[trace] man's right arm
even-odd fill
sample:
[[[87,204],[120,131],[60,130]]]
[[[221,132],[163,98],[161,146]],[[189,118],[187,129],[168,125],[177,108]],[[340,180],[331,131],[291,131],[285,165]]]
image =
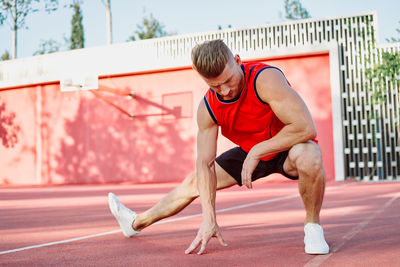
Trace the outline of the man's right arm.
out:
[[[202,204],[203,214],[203,220],[209,220],[210,222],[215,222],[215,203],[216,183],[216,179],[214,161],[216,154],[218,127],[212,120],[206,109],[204,99],[200,104],[198,109],[197,120],[198,124],[197,149],[196,172],[198,188]]]
[[[202,207],[203,221],[196,237],[192,243],[186,251],[187,254],[191,252],[202,243],[198,255],[203,253],[210,238],[214,236],[217,237],[221,245],[226,245],[222,238],[219,228],[216,221],[215,206],[215,202],[217,182],[215,171],[214,161],[216,154],[218,127],[212,119],[205,105],[204,100],[202,100],[199,106],[197,116],[198,129],[197,144],[196,177]]]

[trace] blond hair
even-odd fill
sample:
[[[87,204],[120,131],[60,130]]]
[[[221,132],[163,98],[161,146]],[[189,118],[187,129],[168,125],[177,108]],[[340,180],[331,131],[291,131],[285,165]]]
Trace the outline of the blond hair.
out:
[[[196,45],[192,50],[191,54],[192,62],[193,66],[198,73],[202,76],[206,78],[214,78],[220,75],[224,70],[226,65],[229,61],[234,59],[233,54],[223,41],[218,39],[218,40],[207,41],[203,43]]]

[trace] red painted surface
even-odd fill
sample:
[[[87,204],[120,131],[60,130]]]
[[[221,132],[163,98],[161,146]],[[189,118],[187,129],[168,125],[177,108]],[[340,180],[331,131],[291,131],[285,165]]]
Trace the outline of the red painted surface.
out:
[[[89,92],[60,92],[57,84],[50,84],[4,91],[0,91],[0,137],[3,143],[0,147],[0,184],[58,184],[123,182],[144,183],[154,183],[179,181],[194,170],[197,128],[195,118],[198,103],[207,89],[206,85],[192,69],[177,69],[169,71],[155,72],[101,79],[98,84],[127,92],[131,91],[143,98],[171,107],[181,103],[185,118],[175,118],[171,116],[145,116],[135,119],[131,119],[116,109],[97,98]],[[329,67],[329,55],[325,54],[276,59],[264,62],[281,68],[294,88],[302,96],[309,107],[316,123],[320,145],[322,149],[325,168],[328,180],[334,180],[333,146]],[[160,109],[149,105],[142,100],[132,100],[104,92],[100,92],[111,100],[135,115],[142,115],[160,113]],[[218,152],[221,153],[231,146],[230,142],[220,137]],[[179,93],[185,93],[185,97],[179,98]],[[177,93],[178,97],[168,97]]]
[[[252,190],[235,187],[217,192],[217,209],[229,208],[287,196],[297,195],[292,198],[217,214],[218,223],[228,247],[222,247],[215,239],[211,240],[204,255],[184,255],[184,251],[193,239],[201,222],[201,218],[197,217],[169,223],[154,225],[144,230],[140,235],[127,239],[119,233],[0,255],[1,266],[172,266],[397,266],[400,260],[398,226],[400,219],[400,183],[371,183],[365,184],[355,183],[339,188],[330,188],[345,185],[336,183],[328,183],[321,216],[321,221],[325,231],[325,236],[332,252],[324,257],[304,254],[303,236],[303,222],[305,214],[302,202],[298,196],[297,182],[288,181],[281,183],[261,183],[257,181]],[[34,187],[14,187],[0,188],[0,201],[1,205],[0,252],[14,249],[116,230],[119,227],[107,207],[107,193],[111,191],[117,194],[122,202],[131,208],[139,212],[146,210],[173,188],[176,184],[151,185],[94,185]],[[197,200],[173,218],[201,213],[200,202]]]

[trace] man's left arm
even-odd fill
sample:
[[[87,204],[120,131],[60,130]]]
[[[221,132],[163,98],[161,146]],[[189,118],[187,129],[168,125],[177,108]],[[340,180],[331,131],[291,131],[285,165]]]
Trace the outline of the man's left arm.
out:
[[[316,137],[316,129],[310,113],[306,105],[302,99],[291,87],[282,73],[278,69],[270,68],[261,72],[258,77],[256,83],[257,92],[259,96],[264,102],[268,103],[275,114],[285,126],[272,138],[257,144],[250,150],[243,165],[242,172],[242,182],[249,188],[251,188],[251,176],[260,159],[266,156],[288,150],[295,145],[312,139]]]

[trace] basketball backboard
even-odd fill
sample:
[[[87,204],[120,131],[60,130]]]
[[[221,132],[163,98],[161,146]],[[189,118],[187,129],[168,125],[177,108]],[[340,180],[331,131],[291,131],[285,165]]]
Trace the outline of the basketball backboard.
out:
[[[93,74],[73,74],[65,76],[61,79],[60,80],[60,89],[62,92],[66,92],[84,90],[93,90],[98,89],[98,76]]]

